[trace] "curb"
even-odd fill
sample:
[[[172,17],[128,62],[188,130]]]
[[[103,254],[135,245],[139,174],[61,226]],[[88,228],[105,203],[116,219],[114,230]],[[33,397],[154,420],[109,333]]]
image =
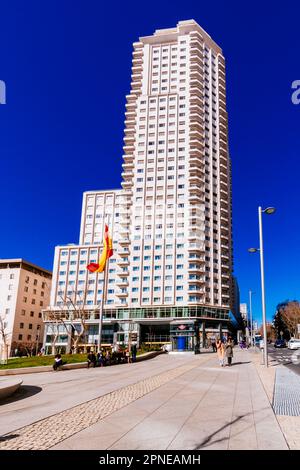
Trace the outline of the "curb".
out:
[[[39,366],[20,368],[8,369],[4,369],[0,370],[0,377],[3,376],[21,375],[26,374],[54,371],[52,365],[47,366]],[[140,362],[146,360],[151,359],[161,354],[165,354],[165,351],[155,351],[149,352],[136,357],[136,362]],[[80,363],[75,363],[65,364],[62,366],[62,370],[72,370],[76,369],[87,368],[87,362],[82,362]]]

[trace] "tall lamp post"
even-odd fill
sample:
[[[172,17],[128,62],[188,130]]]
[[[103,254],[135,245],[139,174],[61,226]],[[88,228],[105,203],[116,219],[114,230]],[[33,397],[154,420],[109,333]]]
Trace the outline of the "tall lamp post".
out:
[[[264,346],[264,363],[267,368],[268,366],[267,338],[266,312],[265,293],[264,268],[264,259],[263,240],[262,217],[262,213],[269,215],[273,214],[277,210],[273,207],[269,207],[263,210],[261,206],[258,207],[259,233],[259,248],[249,248],[248,250],[251,254],[259,251],[260,255],[261,284],[262,300],[262,318],[263,324]]]

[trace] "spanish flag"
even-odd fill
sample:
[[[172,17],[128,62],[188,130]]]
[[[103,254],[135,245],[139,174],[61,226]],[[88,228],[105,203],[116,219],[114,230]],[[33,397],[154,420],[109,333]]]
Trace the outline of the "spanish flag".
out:
[[[103,242],[103,250],[100,257],[98,264],[96,263],[92,263],[87,266],[87,269],[91,272],[103,272],[105,268],[107,260],[113,255],[112,240],[109,235],[108,227],[106,224],[105,227]]]

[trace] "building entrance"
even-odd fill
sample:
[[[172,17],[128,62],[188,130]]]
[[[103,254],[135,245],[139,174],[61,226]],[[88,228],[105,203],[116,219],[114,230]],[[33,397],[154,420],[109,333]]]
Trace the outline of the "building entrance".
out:
[[[170,326],[170,333],[172,345],[172,350],[180,352],[187,351],[194,351],[196,342],[195,331],[195,326],[193,321],[187,321],[185,320],[181,322],[176,320],[177,321],[172,322]]]

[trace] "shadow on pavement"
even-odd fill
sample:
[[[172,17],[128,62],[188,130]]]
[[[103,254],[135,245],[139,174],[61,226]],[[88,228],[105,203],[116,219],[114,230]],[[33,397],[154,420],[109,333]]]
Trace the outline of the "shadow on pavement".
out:
[[[250,361],[245,361],[243,362],[232,362],[231,366],[244,364],[248,364],[252,362]]]
[[[11,435],[4,436],[0,436],[0,442],[3,442],[14,439],[14,438],[19,437],[19,434],[9,434]]]
[[[194,450],[198,450],[204,447],[214,444],[218,442],[221,442],[225,440],[228,440],[228,437],[221,438],[216,440],[212,441],[213,437],[217,435],[217,434],[233,424],[240,420],[246,416],[251,414],[252,413],[248,413],[238,416],[233,420],[221,427],[213,433],[209,435],[201,442],[194,448]]]
[[[0,406],[7,404],[16,402],[17,401],[25,399],[34,395],[42,391],[42,387],[35,386],[23,385],[13,394],[10,396],[1,400],[0,401]]]

